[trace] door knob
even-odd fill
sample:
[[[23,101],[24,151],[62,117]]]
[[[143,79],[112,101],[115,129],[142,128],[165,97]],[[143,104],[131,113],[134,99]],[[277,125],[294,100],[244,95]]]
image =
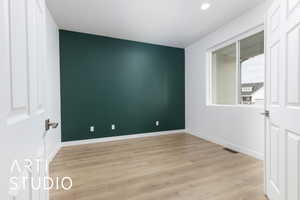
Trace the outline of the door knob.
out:
[[[50,119],[46,119],[48,120],[45,120],[45,130],[47,131],[51,128],[57,128],[58,127],[58,123],[56,122],[50,122]]]
[[[263,115],[268,118],[270,117],[270,111],[268,110],[264,110],[266,111],[260,114]]]

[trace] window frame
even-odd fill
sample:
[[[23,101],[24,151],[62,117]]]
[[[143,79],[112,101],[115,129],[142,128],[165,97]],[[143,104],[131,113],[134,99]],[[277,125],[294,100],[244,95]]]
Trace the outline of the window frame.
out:
[[[244,107],[249,108],[254,107],[261,108],[265,106],[261,105],[254,105],[256,104],[249,105],[241,104],[240,101],[240,92],[241,86],[240,82],[241,76],[240,50],[240,44],[241,40],[245,39],[251,36],[261,32],[264,31],[265,39],[264,38],[264,43],[266,43],[266,36],[264,24],[261,24],[251,29],[237,35],[231,38],[217,44],[207,49],[206,54],[206,78],[207,76],[206,83],[206,105],[208,106],[221,107]],[[213,87],[213,74],[213,65],[212,61],[213,57],[213,52],[219,50],[228,46],[232,45],[235,44],[236,46],[236,81],[235,100],[235,104],[228,105],[226,104],[215,104],[213,100],[213,91],[216,91]],[[266,48],[265,46],[264,44],[264,48]],[[265,55],[265,50],[264,53]]]

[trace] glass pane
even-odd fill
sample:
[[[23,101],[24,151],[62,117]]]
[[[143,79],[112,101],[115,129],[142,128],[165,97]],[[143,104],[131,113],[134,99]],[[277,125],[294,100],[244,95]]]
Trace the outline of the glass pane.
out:
[[[264,105],[264,74],[265,68],[264,45],[264,31],[259,33],[240,41],[240,64],[241,68],[240,89],[241,87],[240,94],[240,104],[249,104]]]
[[[231,105],[236,104],[236,43],[216,51],[212,55],[212,76],[213,74],[212,81],[212,103],[215,104]]]

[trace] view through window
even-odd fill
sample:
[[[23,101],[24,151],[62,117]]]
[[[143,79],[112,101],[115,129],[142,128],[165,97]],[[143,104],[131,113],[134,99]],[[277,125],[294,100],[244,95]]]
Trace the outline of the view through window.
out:
[[[241,104],[254,105],[252,104],[260,105],[264,105],[264,75],[265,67],[264,44],[264,33],[263,31],[244,39],[238,40],[232,44],[212,52],[212,62],[211,70],[212,74],[211,81],[211,101],[213,104],[230,105]]]
[[[264,33],[262,32],[240,41],[240,67],[241,71],[240,94],[240,104],[259,104],[264,105],[264,72],[265,68],[264,45]]]

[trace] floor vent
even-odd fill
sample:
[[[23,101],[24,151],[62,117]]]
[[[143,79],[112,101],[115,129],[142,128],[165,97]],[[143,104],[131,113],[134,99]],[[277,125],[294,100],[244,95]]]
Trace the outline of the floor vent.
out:
[[[230,153],[236,154],[240,153],[238,152],[228,148],[223,148],[224,150]]]

